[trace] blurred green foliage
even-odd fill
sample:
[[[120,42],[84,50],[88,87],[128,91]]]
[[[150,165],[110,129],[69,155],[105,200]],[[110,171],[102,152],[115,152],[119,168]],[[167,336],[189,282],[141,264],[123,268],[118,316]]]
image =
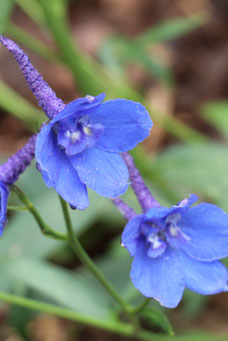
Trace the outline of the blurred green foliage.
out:
[[[127,78],[126,70],[129,63],[136,62],[155,80],[175,88],[175,80],[171,69],[150,53],[148,48],[156,43],[162,44],[181,37],[203,25],[207,20],[206,14],[198,14],[191,17],[171,20],[150,28],[134,39],[127,38],[121,35],[110,37],[104,42],[97,54],[99,61],[93,59],[78,48],[72,39],[67,22],[67,0],[16,0],[15,2],[45,34],[53,39],[57,47],[57,51],[50,49],[48,45],[35,38],[9,20],[15,1],[7,0],[0,0],[0,33],[4,33],[42,57],[57,63],[64,63],[70,70],[82,94],[95,94],[105,91],[108,97],[122,97],[140,101],[146,103],[142,89],[138,90],[132,86]],[[43,300],[93,317],[109,319],[113,317],[113,302],[87,270],[81,267],[74,271],[52,263],[50,259],[63,260],[65,249],[59,241],[46,238],[41,234],[29,212],[14,212],[0,241],[0,265],[2,276],[0,287],[1,291]],[[228,200],[226,194],[228,187],[226,171],[228,167],[228,150],[226,141],[228,136],[228,121],[227,116],[228,102],[206,103],[202,108],[202,116],[217,129],[224,142],[215,142],[208,137],[178,121],[174,118],[161,115],[155,108],[148,107],[154,122],[183,142],[167,148],[153,158],[145,154],[140,147],[133,152],[137,165],[156,196],[163,204],[173,204],[193,191],[203,199],[211,201],[228,210]],[[91,206],[84,212],[70,212],[78,237],[93,236],[92,230],[96,224],[107,226],[114,235],[118,234],[123,223],[121,216],[107,199],[99,197],[94,193],[90,193]],[[39,173],[35,169],[34,164],[21,177],[18,183],[40,211],[48,223],[59,231],[63,231],[63,220],[56,192],[46,188]],[[131,301],[139,302],[142,298],[129,279],[130,259],[125,250],[119,247],[119,235],[108,250],[97,261],[98,266],[119,291]],[[16,93],[1,81],[0,86],[0,106],[10,114],[15,116],[27,124],[28,128],[34,132],[45,118],[42,112]],[[168,334],[172,334],[172,328],[163,310],[153,302],[143,314],[153,327]],[[206,306],[207,298],[187,292],[181,310],[190,318],[197,316]],[[224,338],[210,336],[203,334],[195,334],[172,338],[175,340],[192,341],[216,341]],[[124,195],[128,202],[138,209],[132,191]],[[10,319],[15,326],[20,313],[15,310]],[[169,336],[158,335],[154,340],[168,340]],[[16,198],[11,196],[11,204],[17,204]]]

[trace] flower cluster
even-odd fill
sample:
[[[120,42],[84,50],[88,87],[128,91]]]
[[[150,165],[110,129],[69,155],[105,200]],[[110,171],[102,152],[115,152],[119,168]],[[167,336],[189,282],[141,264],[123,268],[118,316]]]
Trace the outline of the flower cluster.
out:
[[[151,195],[131,157],[127,152],[149,135],[152,124],[149,114],[140,103],[122,99],[104,101],[104,94],[80,98],[66,105],[56,95],[33,66],[23,51],[12,41],[0,35],[0,41],[14,56],[25,77],[27,83],[50,121],[43,125],[38,135],[32,136],[26,145],[0,167],[0,233],[6,222],[6,211],[9,192],[9,185],[14,183],[29,164],[35,154],[38,167],[47,186],[54,187],[61,197],[69,203],[72,208],[85,209],[89,204],[87,187],[106,197],[113,198],[113,202],[128,221],[122,236],[122,244],[134,258],[131,271],[131,278],[135,286],[143,295],[154,298],[167,307],[173,308],[180,302],[185,287],[202,294],[213,294],[228,290],[228,275],[225,267],[219,260],[228,256],[228,215],[215,205],[204,203],[192,207],[197,198],[193,195],[170,208],[162,207]],[[138,215],[119,198],[127,189],[129,174],[132,187],[142,208],[142,214]]]
[[[7,47],[14,56],[25,77],[27,84],[38,100],[39,104],[51,120],[47,125],[43,126],[37,137],[36,150],[35,154],[39,169],[42,173],[44,181],[48,187],[54,187],[61,197],[69,203],[73,208],[84,209],[89,205],[87,186],[103,196],[113,198],[122,194],[128,189],[128,169],[119,153],[132,149],[149,135],[152,124],[149,114],[144,107],[139,103],[122,99],[117,99],[101,103],[104,99],[104,94],[95,97],[91,96],[80,98],[66,105],[58,98],[34,67],[23,51],[12,41],[4,37],[0,37],[2,44]]]

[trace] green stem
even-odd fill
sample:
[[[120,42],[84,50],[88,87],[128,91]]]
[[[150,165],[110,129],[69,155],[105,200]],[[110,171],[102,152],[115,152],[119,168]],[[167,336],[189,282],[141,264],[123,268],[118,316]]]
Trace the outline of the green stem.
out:
[[[132,312],[135,314],[136,314],[142,311],[149,303],[151,299],[152,298],[148,298],[144,299],[138,306],[132,308]]]
[[[113,287],[106,279],[89,256],[81,245],[78,239],[74,233],[74,232],[71,220],[68,209],[67,204],[60,196],[60,200],[66,225],[69,237],[69,241],[73,250],[82,262],[82,263],[86,265],[90,270],[103,286],[109,293],[121,306],[126,315],[132,318],[132,313],[131,315],[130,309],[128,305],[116,291]]]
[[[134,328],[130,324],[113,321],[105,321],[95,318],[82,315],[74,311],[68,310],[68,309],[45,303],[19,296],[2,292],[0,292],[0,300],[8,303],[13,304],[24,307],[30,309],[39,311],[45,313],[50,314],[76,322],[84,325],[88,325],[92,326],[113,332],[123,336],[132,337],[134,336]],[[137,334],[138,338],[142,340],[155,341],[160,341],[167,339],[161,335],[151,333],[147,331],[142,330]]]
[[[104,321],[99,319],[87,316],[84,316],[74,311],[64,308],[23,297],[11,294],[0,292],[0,301],[1,301],[38,311],[48,314],[50,314],[73,321],[79,323],[83,325],[87,325],[99,328],[124,336],[131,338],[135,337],[134,330],[130,324],[114,321],[108,320]],[[180,336],[172,336],[164,335],[144,330],[140,330],[138,334],[137,333],[137,338],[143,341],[190,341],[194,340],[209,341],[227,341],[227,335],[215,336],[203,333],[191,333],[186,335]]]
[[[46,236],[59,240],[68,240],[68,236],[61,233],[57,232],[50,227],[46,224],[37,210],[34,206],[29,200],[26,196],[17,186],[13,185],[11,187],[14,192],[15,192],[19,199],[27,208],[33,216],[35,219],[40,228],[41,232]]]
[[[26,211],[29,209],[25,206],[12,206],[8,205],[7,208],[7,210],[16,211]]]

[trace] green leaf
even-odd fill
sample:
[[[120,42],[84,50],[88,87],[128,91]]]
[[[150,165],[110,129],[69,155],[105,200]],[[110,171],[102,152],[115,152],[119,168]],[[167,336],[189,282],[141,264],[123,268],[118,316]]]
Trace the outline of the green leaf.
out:
[[[213,201],[224,209],[228,209],[228,200],[227,196],[228,182],[227,172],[228,166],[228,149],[226,144],[214,143],[209,143],[195,146],[179,145],[174,147],[168,148],[158,156],[151,166],[158,173],[166,179],[173,188],[176,193],[182,193],[182,197],[188,195],[193,192],[199,195],[203,195],[208,202],[209,199]]]
[[[160,309],[153,307],[147,307],[140,313],[144,319],[145,318],[150,324],[151,322],[152,326],[159,327],[161,330],[170,335],[174,335],[174,333],[172,329],[172,327],[165,313]]]
[[[101,65],[94,60],[88,55],[80,50],[76,45],[76,42],[72,40],[72,38],[67,26],[66,16],[60,21],[55,13],[53,1],[39,0],[44,13],[46,17],[46,21],[51,32],[60,51],[65,64],[68,66],[71,71],[77,85],[83,94],[87,94],[89,93],[94,95],[105,91],[109,97],[121,97],[130,99],[139,100],[140,97],[128,83],[124,82],[117,77],[109,74],[106,70],[103,69]]]
[[[109,302],[109,297],[100,286],[96,286],[96,282],[87,279],[80,275],[52,264],[39,260],[22,258],[18,259],[13,259],[2,257],[1,260],[2,262],[0,266],[3,273],[10,278],[25,285],[28,288],[32,289],[41,294],[45,297],[52,300],[59,305],[70,308],[85,315],[107,318]]]
[[[119,36],[114,36],[107,39],[105,43],[102,46],[99,52],[99,56],[104,65],[108,68],[112,70],[112,72],[117,72],[123,78],[124,67],[131,62],[136,62],[140,64],[151,76],[160,81],[165,82],[169,84],[173,84],[173,78],[171,70],[166,66],[148,53],[136,40],[130,40],[126,38]]]
[[[53,14],[61,20],[62,18],[63,20],[66,15],[67,4],[67,0],[56,0],[52,2],[52,8]]]
[[[182,18],[178,18],[162,22],[143,33],[138,39],[141,44],[146,45],[150,43],[159,43],[170,40],[176,39],[186,34],[191,32],[205,24],[208,20],[208,16],[207,13],[199,13],[193,15],[189,17]]]
[[[125,54],[126,54],[125,58],[126,58],[130,61],[134,61],[140,63],[146,71],[148,71],[151,76],[160,81],[164,82],[168,84],[173,84],[173,76],[171,70],[161,62],[151,55],[148,55],[147,51],[146,51],[135,41],[132,42],[125,45]]]
[[[18,6],[22,8],[22,9],[33,21],[39,25],[44,23],[45,22],[45,18],[41,8],[36,0],[15,0]]]
[[[5,82],[0,81],[0,107],[1,107],[8,112],[13,115],[25,122],[30,129],[34,131],[36,130],[45,119],[44,113],[40,110],[36,108],[19,95],[13,90],[4,83]]]
[[[122,58],[125,48],[125,39],[121,36],[112,36],[108,38],[107,38],[101,46],[97,53],[98,57],[106,68],[113,73],[117,73],[119,77],[124,77],[124,64]]]
[[[29,33],[24,30],[17,25],[13,24],[14,23],[9,23],[7,26],[7,33],[13,40],[17,40],[28,48],[34,52],[38,55],[52,61],[59,61],[60,58],[58,56],[53,50],[49,48],[42,42],[37,39]]]
[[[201,113],[203,116],[205,118],[227,138],[228,138],[228,101],[216,101],[209,103],[205,103],[201,108]]]
[[[5,33],[5,29],[10,16],[13,9],[14,4],[14,0],[0,0],[0,34],[4,34]]]

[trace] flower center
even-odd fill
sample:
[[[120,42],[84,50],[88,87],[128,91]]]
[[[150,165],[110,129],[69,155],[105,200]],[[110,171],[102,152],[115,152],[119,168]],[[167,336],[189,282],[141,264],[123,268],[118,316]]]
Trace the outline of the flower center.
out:
[[[168,215],[162,224],[162,220],[157,223],[151,222],[144,224],[142,229],[142,233],[146,239],[146,240],[149,245],[148,251],[147,252],[149,257],[155,258],[163,254],[167,246],[170,245],[174,247],[180,247],[180,243],[187,242],[191,239],[182,231],[178,225],[178,223],[181,219],[181,213],[176,213],[174,214]],[[165,227],[160,227],[163,225]]]
[[[81,152],[85,149],[91,147],[96,143],[103,132],[103,128],[102,125],[98,124],[91,125],[89,120],[89,116],[85,115],[75,120],[70,119],[66,119],[59,122],[57,127],[54,128],[57,130],[57,140],[59,145],[63,147],[68,155],[74,155]]]

